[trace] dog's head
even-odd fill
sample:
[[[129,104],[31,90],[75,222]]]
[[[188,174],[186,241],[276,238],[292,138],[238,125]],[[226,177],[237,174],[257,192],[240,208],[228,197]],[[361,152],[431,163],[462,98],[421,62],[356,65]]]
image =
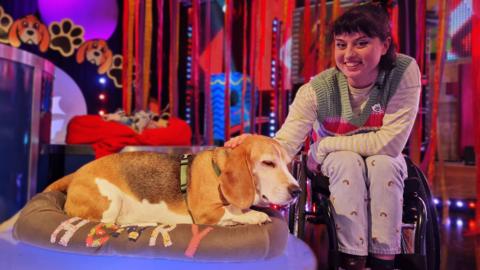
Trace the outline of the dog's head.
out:
[[[90,40],[83,43],[79,48],[77,52],[76,58],[78,63],[82,63],[86,60],[91,63],[95,65],[99,66],[98,73],[103,74],[108,71],[112,64],[113,58],[113,54],[108,45],[106,41],[101,39],[93,39],[95,40]]]
[[[220,187],[224,197],[231,204],[239,208],[244,209],[248,208],[253,205],[260,206],[267,206],[271,204],[284,205],[291,203],[298,196],[301,191],[297,182],[290,173],[287,167],[290,160],[287,154],[280,144],[274,140],[264,136],[255,135],[248,137],[238,146],[231,150],[226,159],[225,165],[220,176]]]
[[[33,15],[28,15],[24,17],[15,21],[10,29],[9,34],[9,41],[11,45],[15,47],[19,47],[22,42],[28,44],[33,44],[39,46],[40,51],[45,52],[48,48],[50,40],[50,36],[48,30],[48,28]]]

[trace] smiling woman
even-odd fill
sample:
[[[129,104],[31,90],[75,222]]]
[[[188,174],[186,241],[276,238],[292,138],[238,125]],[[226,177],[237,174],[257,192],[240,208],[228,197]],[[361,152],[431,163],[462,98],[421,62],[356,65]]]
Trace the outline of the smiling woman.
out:
[[[379,4],[361,4],[347,11],[335,21],[329,35],[329,42],[335,42],[334,52],[336,67],[323,71],[299,89],[291,106],[286,120],[275,136],[291,157],[296,154],[311,131],[316,132],[318,140],[311,146],[307,163],[310,169],[330,178],[329,187],[339,243],[340,264],[343,269],[364,269],[367,255],[371,255],[372,269],[393,269],[393,259],[400,251],[400,234],[404,180],[407,175],[406,165],[401,153],[407,141],[416,116],[420,91],[420,72],[415,60],[408,56],[396,53],[392,40],[388,14]],[[225,143],[229,148],[241,144],[247,134]]]

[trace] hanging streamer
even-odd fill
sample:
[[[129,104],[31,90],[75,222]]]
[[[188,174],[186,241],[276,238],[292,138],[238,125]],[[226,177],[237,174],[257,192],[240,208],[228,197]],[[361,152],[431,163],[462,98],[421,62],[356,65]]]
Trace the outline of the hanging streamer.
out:
[[[143,65],[144,47],[141,45],[144,37],[145,7],[144,0],[136,0],[135,3],[135,54],[135,65],[134,70],[135,74],[134,87],[135,98],[134,103],[134,110],[139,110],[143,101],[143,82],[144,78],[143,73]]]
[[[158,83],[157,88],[157,102],[159,110],[158,114],[162,108],[162,91],[163,83],[162,85],[163,79],[163,43],[164,37],[163,33],[164,19],[164,15],[163,11],[164,7],[164,0],[157,0],[157,79]]]
[[[231,59],[232,55],[231,50],[232,25],[233,11],[233,0],[225,0],[226,9],[224,23],[225,34],[224,43],[224,56],[225,90],[225,104],[224,108],[225,122],[225,141],[228,141],[230,138],[230,81]]]
[[[210,42],[211,36],[211,1],[207,0],[206,3],[205,27],[205,46],[207,62],[204,69],[204,84],[205,102],[206,136],[206,140],[208,145],[213,145],[213,118],[211,106],[211,96],[210,79],[211,57],[211,49],[209,45],[208,47],[208,42]]]
[[[475,142],[474,142],[476,162],[476,180],[477,196],[476,219],[477,234],[480,234],[480,208],[477,203],[480,202],[480,106],[477,105],[480,104],[480,30],[480,5],[479,1],[473,1],[473,9],[472,24],[473,24],[471,37],[472,47],[472,72],[473,98],[472,103],[474,122]],[[476,237],[476,244],[478,245],[480,240]]]
[[[178,54],[179,50],[179,28],[180,22],[179,9],[180,1],[174,0],[169,0],[170,22],[170,32],[169,65],[169,104],[170,114],[173,116],[178,116],[178,81],[177,77],[178,71],[178,64],[179,58]]]
[[[326,0],[321,0],[320,5],[320,16],[318,21],[319,33],[317,42],[318,50],[317,48],[318,54],[317,65],[316,65],[318,72],[320,72],[326,69],[328,61],[326,53],[327,49],[326,43],[326,39],[327,33],[326,34],[327,22],[326,20],[327,16],[327,7]]]
[[[426,28],[426,0],[417,0],[416,19],[416,44],[419,44],[416,48],[416,60],[420,68],[421,75],[426,75],[424,62],[425,60],[425,50]],[[420,95],[419,107],[416,119],[412,130],[411,137],[409,145],[409,155],[412,161],[416,164],[420,164],[421,156],[421,145],[422,137],[423,121],[421,112],[423,111],[422,106],[422,95]],[[422,82],[423,85],[423,79]]]
[[[427,178],[433,185],[434,174],[435,176],[435,154],[437,150],[437,138],[438,102],[444,68],[445,50],[446,28],[446,14],[447,0],[439,0],[439,17],[436,60],[434,72],[433,85],[431,119],[430,127],[431,126],[429,139],[429,143],[424,161],[422,162],[423,168],[427,168]]]
[[[142,62],[143,62],[143,80],[142,85],[143,99],[141,104],[139,108],[136,108],[136,110],[147,110],[148,102],[150,94],[150,74],[151,66],[152,44],[153,18],[152,19],[153,0],[145,0],[144,11],[145,15],[144,28],[143,51],[144,51]]]
[[[123,33],[124,33],[122,41],[122,55],[124,59],[122,69],[122,105],[124,110],[127,114],[131,114],[132,98],[132,89],[133,67],[133,55],[134,27],[135,5],[135,0],[125,0],[123,8],[124,9],[123,16]]]
[[[257,48],[258,50],[257,42],[257,31],[258,27],[257,12],[259,3],[255,0],[252,0],[251,5],[252,7],[250,25],[251,28],[250,33],[250,50],[249,61],[250,65],[249,69],[251,81],[250,96],[251,101],[250,104],[250,122],[251,132],[254,132],[255,128],[256,117],[255,108],[255,101],[254,96],[255,98],[256,84],[256,66],[258,58],[257,57]]]
[[[240,122],[240,133],[244,133],[244,125],[245,127],[244,121],[245,107],[244,109],[246,91],[247,83],[247,52],[248,54],[247,45],[247,25],[248,27],[247,12],[248,8],[247,1],[244,1],[243,10],[243,38],[242,51],[243,49],[242,56],[242,92],[241,99]]]
[[[305,82],[309,81],[309,79],[312,75],[310,69],[307,67],[311,66],[308,64],[310,51],[309,49],[311,44],[311,19],[310,0],[304,0],[303,29],[303,77]]]
[[[282,43],[283,49],[280,54],[282,66],[281,64],[282,72],[282,87],[280,90],[280,96],[278,112],[279,112],[277,117],[278,121],[278,125],[282,125],[288,112],[288,103],[287,96],[288,92],[291,88],[290,77],[290,65],[291,59],[289,58],[290,42],[292,30],[293,14],[295,6],[295,0],[284,0],[283,5],[283,13],[282,36]]]
[[[266,21],[267,5],[267,1],[260,1],[260,11],[259,9],[260,15],[259,26],[261,31],[259,36],[257,36],[257,44],[259,44],[260,51],[257,55],[259,59],[258,60],[256,65],[257,69],[257,84],[260,88],[265,85],[264,78],[264,70],[267,65],[265,64],[266,59],[265,55],[266,47],[265,36],[266,38],[266,29],[267,25]],[[258,109],[258,115],[263,115],[263,96],[264,95],[260,94],[258,104],[259,104]],[[261,133],[261,125],[257,125],[257,133]],[[261,88],[258,90],[266,90]]]

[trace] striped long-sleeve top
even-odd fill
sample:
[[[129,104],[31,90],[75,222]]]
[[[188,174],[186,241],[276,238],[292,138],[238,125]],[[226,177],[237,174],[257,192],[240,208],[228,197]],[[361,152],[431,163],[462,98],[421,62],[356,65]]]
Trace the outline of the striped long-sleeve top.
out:
[[[319,74],[299,89],[293,102],[290,106],[288,115],[285,122],[274,138],[279,141],[292,158],[299,150],[306,137],[313,128],[318,135],[319,139],[311,148],[311,155],[320,165],[328,153],[336,151],[352,151],[366,157],[381,154],[388,155],[394,157],[400,154],[407,141],[416,117],[421,89],[420,72],[417,64],[414,59],[398,53],[395,67],[388,72],[380,71],[375,83],[368,87],[361,89],[356,89],[349,86],[346,77],[334,67]]]

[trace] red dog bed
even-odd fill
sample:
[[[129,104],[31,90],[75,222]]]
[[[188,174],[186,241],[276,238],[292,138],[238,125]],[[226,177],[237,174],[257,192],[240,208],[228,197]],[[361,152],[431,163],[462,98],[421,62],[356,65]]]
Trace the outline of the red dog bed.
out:
[[[137,133],[127,125],[121,124],[116,122],[103,120],[100,116],[94,115],[86,115],[82,116],[75,116],[69,123],[67,129],[66,144],[92,144],[96,158],[120,151],[124,146],[131,145],[146,145],[155,146],[159,145],[166,146],[187,146],[191,145],[191,137],[192,135],[190,127],[186,122],[178,118],[170,117],[169,122],[167,127],[146,129],[141,133]]]

